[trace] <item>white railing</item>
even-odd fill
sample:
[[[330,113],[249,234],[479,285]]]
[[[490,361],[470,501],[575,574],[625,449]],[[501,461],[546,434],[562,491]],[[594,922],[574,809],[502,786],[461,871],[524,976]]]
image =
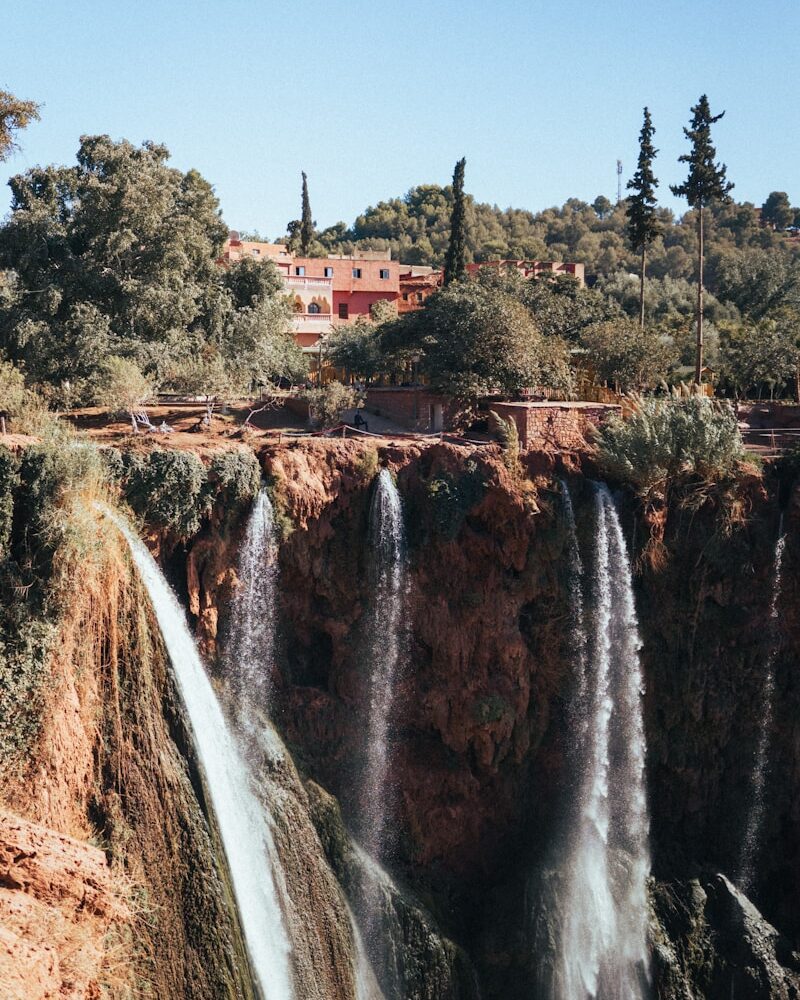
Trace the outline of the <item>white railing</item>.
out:
[[[332,288],[333,278],[306,276],[283,275],[283,281],[290,285],[307,287],[312,286],[320,286],[328,288]]]

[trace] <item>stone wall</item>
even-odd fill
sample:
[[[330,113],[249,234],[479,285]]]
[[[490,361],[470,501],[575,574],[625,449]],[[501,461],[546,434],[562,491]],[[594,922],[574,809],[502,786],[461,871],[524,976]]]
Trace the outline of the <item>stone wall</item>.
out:
[[[385,417],[410,430],[425,432],[452,429],[458,416],[458,410],[455,404],[446,397],[431,392],[427,387],[369,387],[366,396],[366,408],[377,415]],[[441,415],[439,421],[437,414]]]
[[[621,407],[617,405],[574,401],[549,402],[525,402],[495,403],[492,408],[501,416],[515,421],[519,435],[521,450],[556,451],[569,451],[584,450],[590,437],[590,427],[599,425],[612,413],[621,413]]]

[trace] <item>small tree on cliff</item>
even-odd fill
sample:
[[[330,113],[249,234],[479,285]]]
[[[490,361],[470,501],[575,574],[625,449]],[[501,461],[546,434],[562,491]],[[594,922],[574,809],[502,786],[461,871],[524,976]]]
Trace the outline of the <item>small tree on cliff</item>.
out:
[[[655,130],[653,126],[649,109],[645,106],[643,124],[640,134],[640,146],[637,169],[633,177],[626,187],[634,192],[627,200],[627,229],[629,240],[633,249],[640,254],[640,282],[639,315],[640,328],[644,329],[644,298],[647,250],[659,234],[661,227],[657,216],[655,190],[659,183],[653,174],[652,164],[657,152],[652,141]]]
[[[679,157],[679,161],[690,165],[687,180],[679,185],[671,185],[672,194],[686,198],[690,207],[696,211],[698,242],[698,277],[696,329],[695,381],[700,384],[703,362],[704,256],[704,209],[714,201],[731,201],[729,194],[734,185],[726,180],[726,166],[715,162],[716,151],[711,141],[711,126],[721,120],[725,112],[715,115],[711,114],[707,96],[702,94],[697,105],[692,108],[691,128],[684,128],[684,133],[691,143],[691,151]]]
[[[462,158],[456,163],[452,182],[453,198],[451,216],[450,239],[444,265],[444,285],[463,278],[466,272],[466,234],[464,180],[466,159]]]
[[[310,206],[306,173],[302,171],[302,203],[299,236],[299,241],[301,256],[307,257],[313,240],[315,227]]]

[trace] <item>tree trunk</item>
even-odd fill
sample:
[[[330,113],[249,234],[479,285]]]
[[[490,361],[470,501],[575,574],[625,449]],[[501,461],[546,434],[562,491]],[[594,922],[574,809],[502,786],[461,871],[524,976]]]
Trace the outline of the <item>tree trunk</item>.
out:
[[[135,416],[133,411],[129,411],[129,414],[132,426],[132,433],[138,433],[138,427],[136,421]]]
[[[701,382],[701,373],[703,365],[703,329],[704,307],[704,211],[702,204],[699,206],[698,223],[698,290],[697,313],[696,353],[695,370],[695,382],[698,386]]]
[[[796,402],[800,405],[800,356],[797,361],[795,375]]]
[[[644,302],[645,288],[646,256],[646,248],[643,244],[641,252],[640,283],[639,312],[640,310],[640,328],[644,330],[645,308]]]

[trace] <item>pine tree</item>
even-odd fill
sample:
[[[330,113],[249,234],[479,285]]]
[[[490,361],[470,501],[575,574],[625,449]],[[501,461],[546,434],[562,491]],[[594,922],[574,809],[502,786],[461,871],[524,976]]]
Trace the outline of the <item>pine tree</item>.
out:
[[[627,198],[627,232],[632,248],[640,253],[640,327],[644,329],[644,298],[647,250],[660,233],[661,228],[657,215],[655,189],[659,184],[653,173],[652,163],[658,151],[654,147],[652,141],[655,130],[653,126],[649,109],[645,106],[643,124],[639,139],[640,145],[637,169],[633,177],[626,186],[635,193]]]
[[[302,172],[302,206],[299,235],[300,249],[301,256],[306,257],[308,256],[311,244],[314,238],[315,226],[312,216],[308,191],[306,172]]]
[[[443,280],[445,285],[463,278],[466,272],[466,234],[464,180],[466,159],[463,158],[456,163],[453,178],[452,188],[453,192],[453,202],[451,214],[451,223],[450,240],[444,263],[444,275]]]
[[[691,151],[679,157],[679,162],[690,164],[687,180],[682,185],[671,185],[672,194],[686,198],[690,207],[697,213],[698,257],[697,332],[696,337],[695,383],[700,384],[703,364],[704,256],[704,210],[713,201],[731,201],[729,194],[734,185],[726,180],[726,165],[715,163],[716,151],[711,141],[711,126],[721,119],[725,112],[712,117],[707,96],[702,94],[697,105],[692,108],[691,128],[684,128],[684,133],[691,143]]]

